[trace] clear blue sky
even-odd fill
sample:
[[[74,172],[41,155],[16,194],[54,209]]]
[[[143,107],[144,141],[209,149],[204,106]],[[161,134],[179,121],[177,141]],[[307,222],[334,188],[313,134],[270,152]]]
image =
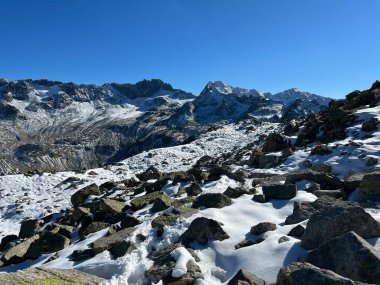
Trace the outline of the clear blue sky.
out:
[[[13,79],[32,78],[46,78],[54,80],[101,84],[105,82],[135,82],[145,78],[160,78],[176,87],[198,94],[209,80],[222,80],[233,85],[267,91],[275,92],[294,87],[332,97],[341,97],[352,90],[368,88],[373,81],[380,78],[380,0],[153,0],[1,0],[0,17],[0,77]]]

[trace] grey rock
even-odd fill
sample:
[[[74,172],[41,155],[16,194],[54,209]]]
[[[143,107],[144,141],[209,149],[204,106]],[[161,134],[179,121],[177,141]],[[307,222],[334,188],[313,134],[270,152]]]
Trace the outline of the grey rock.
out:
[[[273,185],[264,185],[262,188],[263,193],[267,199],[290,199],[294,198],[297,194],[297,188],[295,184],[277,184]]]
[[[323,244],[319,247],[307,253],[301,260],[312,264],[321,268],[331,270],[343,276],[357,281],[371,283],[378,283],[380,279],[380,253],[361,237],[354,232],[349,232],[341,236],[330,240]]]
[[[263,222],[251,227],[250,231],[252,234],[259,235],[268,231],[273,231],[277,228],[276,224],[271,223],[267,222]]]
[[[227,284],[228,285],[266,285],[269,284],[262,279],[251,273],[247,271],[243,270],[240,269],[235,275]]]
[[[164,195],[162,195],[154,200],[152,209],[151,209],[153,213],[155,213],[161,211],[162,211],[168,208],[172,205],[173,201],[172,200],[169,196],[164,193]]]
[[[252,194],[250,192],[242,188],[238,187],[235,188],[229,187],[227,189],[223,194],[230,198],[237,198],[244,194],[248,195]]]
[[[149,204],[153,203],[156,199],[162,197],[166,195],[164,192],[154,191],[156,192],[149,193],[143,196],[135,198],[130,201],[132,208],[136,210],[141,209]]]
[[[3,252],[0,258],[1,262],[2,262],[6,265],[15,264],[19,263],[25,260],[26,259],[26,255],[28,251],[30,246],[34,241],[38,240],[40,236],[38,234],[34,236],[27,239]]]
[[[27,219],[29,220],[25,220],[21,223],[21,227],[19,233],[19,237],[22,238],[27,238],[31,237],[37,233],[40,229],[39,221],[36,219]]]
[[[74,193],[71,197],[71,202],[74,207],[77,207],[83,204],[87,198],[91,195],[93,195],[98,196],[102,194],[97,184],[91,184],[81,189]]]
[[[202,193],[203,191],[201,187],[196,183],[192,183],[190,186],[185,188],[185,192],[186,192],[188,196],[196,196]]]
[[[285,242],[289,241],[290,240],[289,237],[285,236],[282,236],[278,241],[279,244]]]
[[[303,236],[305,229],[303,226],[299,225],[297,225],[297,226],[293,228],[289,231],[288,236],[292,236],[294,237],[301,238]]]
[[[116,258],[123,256],[130,253],[134,250],[138,248],[137,247],[133,242],[123,240],[119,243],[113,246],[110,250],[111,254]]]
[[[365,174],[360,184],[359,193],[359,199],[363,201],[371,200],[376,201],[380,201],[380,172],[376,172],[378,173],[373,173]]]
[[[332,167],[330,164],[320,163],[318,164],[314,164],[309,168],[312,170],[318,172],[331,173]]]
[[[231,199],[225,195],[221,193],[208,193],[197,197],[195,201],[193,202],[192,207],[195,208],[203,207],[210,208],[222,208],[231,205],[232,203]]]
[[[370,120],[366,121],[362,124],[362,131],[369,132],[377,130],[378,126],[378,125],[380,122],[377,118],[371,118]]]
[[[47,231],[43,231],[39,236],[39,238],[32,242],[26,254],[26,258],[35,259],[44,254],[51,253],[62,250],[67,247],[70,243],[70,239],[62,235]]]
[[[194,220],[190,225],[188,229],[180,236],[180,240],[181,240],[183,244],[188,244],[194,241],[197,241],[202,244],[206,244],[210,240],[217,240],[221,241],[229,238],[228,234],[224,231],[218,222],[214,220],[205,218],[203,217],[199,217]]]
[[[101,238],[91,243],[90,247],[95,255],[106,250],[110,250],[114,246],[118,244],[128,237],[135,229],[136,228],[127,228],[121,230],[114,234],[104,237]]]
[[[302,247],[309,249],[315,248],[327,241],[342,235],[350,231],[355,231],[357,234],[366,239],[380,236],[380,224],[369,214],[361,207],[354,204],[341,202],[341,204],[330,207],[327,207],[311,215],[307,224],[301,243]]]
[[[121,228],[128,228],[133,227],[141,223],[140,222],[136,217],[128,214],[122,219],[120,224]]]
[[[83,238],[88,235],[99,231],[107,228],[111,225],[108,223],[94,221],[84,227],[80,228],[79,233],[79,235]]]
[[[345,193],[343,191],[339,190],[317,190],[313,192],[314,195],[318,197],[327,196],[335,198],[341,198],[345,196]]]
[[[308,263],[295,262],[297,263],[292,263],[285,267],[280,270],[278,274],[277,279],[276,285],[335,285],[367,285],[360,282],[356,282],[349,279],[343,277],[329,270],[321,269]]]
[[[122,213],[126,203],[112,199],[107,198],[103,198],[101,199],[100,200],[100,211],[111,214],[115,214]]]

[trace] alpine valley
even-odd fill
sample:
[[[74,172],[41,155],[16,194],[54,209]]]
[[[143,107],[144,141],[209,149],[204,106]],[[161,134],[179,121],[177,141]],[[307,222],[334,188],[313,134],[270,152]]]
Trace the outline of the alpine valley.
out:
[[[380,82],[376,81],[368,90],[351,92],[341,101],[294,89],[275,94],[230,86],[220,81],[209,82],[198,97],[157,79],[128,84],[81,85],[45,80],[0,80],[0,85],[0,273],[0,284],[61,284],[146,285],[150,284],[173,285],[256,285],[260,284],[295,285],[331,284],[346,285],[380,284]]]

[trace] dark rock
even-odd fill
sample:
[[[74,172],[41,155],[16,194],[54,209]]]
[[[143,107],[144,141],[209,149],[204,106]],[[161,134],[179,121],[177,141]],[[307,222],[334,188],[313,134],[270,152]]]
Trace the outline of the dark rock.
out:
[[[130,201],[130,203],[133,209],[136,210],[141,209],[149,204],[153,203],[156,199],[165,196],[167,196],[166,193],[157,191],[155,192],[153,192],[140,197],[135,198]]]
[[[332,169],[332,166],[328,164],[322,163],[318,163],[320,164],[313,164],[310,168],[312,171],[328,173],[331,173]]]
[[[248,247],[253,245],[258,244],[264,241],[266,239],[261,237],[255,240],[244,240],[240,242],[234,246],[236,250],[241,248]]]
[[[377,118],[371,118],[371,119],[367,121],[362,124],[362,131],[369,132],[377,130],[379,122],[380,122]]]
[[[285,242],[289,241],[290,240],[289,237],[285,236],[282,236],[278,241],[279,244]]]
[[[262,279],[251,273],[247,271],[241,270],[239,270],[235,275],[227,284],[228,285],[266,285],[269,284]]]
[[[83,204],[87,198],[91,195],[93,195],[98,196],[102,194],[99,188],[96,184],[92,184],[90,185],[85,187],[81,189],[74,193],[71,197],[71,202],[74,207],[77,207]]]
[[[314,195],[318,197],[327,196],[335,198],[341,198],[345,196],[345,193],[343,191],[339,190],[317,190],[313,192]]]
[[[292,236],[294,237],[301,238],[303,236],[305,229],[303,226],[299,225],[295,226],[297,227],[292,228],[288,234],[288,236]]]
[[[45,232],[42,232],[38,239],[32,242],[26,254],[26,257],[31,259],[35,259],[42,255],[43,254],[51,253],[62,250],[70,244],[70,239],[62,235],[55,233],[47,231],[43,231]]]
[[[100,211],[111,214],[115,214],[122,213],[125,206],[125,203],[112,199],[107,198],[104,198],[100,199]]]
[[[221,193],[208,193],[200,196],[196,198],[192,205],[193,208],[205,207],[208,208],[222,208],[231,205],[232,203],[231,199],[225,195]]]
[[[11,235],[4,236],[1,241],[0,248],[0,252],[5,250],[8,249],[9,242],[10,243],[16,240],[17,240],[18,236],[16,235],[11,234]]]
[[[185,192],[186,192],[188,196],[196,196],[202,193],[203,191],[201,187],[196,183],[192,183],[190,186],[185,188]]]
[[[380,279],[380,253],[374,249],[371,245],[362,238],[353,232],[349,232],[341,236],[330,240],[323,244],[319,247],[307,253],[301,260],[312,264],[321,268],[331,270],[345,277],[358,281],[370,283],[378,283]]]
[[[224,231],[218,222],[214,220],[200,217],[194,220],[190,225],[188,229],[181,235],[180,239],[184,244],[188,244],[194,241],[197,241],[202,244],[206,244],[210,240],[217,240],[221,241],[229,238],[228,234]]]
[[[93,257],[94,255],[94,254],[91,249],[85,249],[83,250],[74,250],[72,254],[70,255],[69,259],[72,261],[82,261]]]
[[[252,234],[259,235],[268,231],[273,231],[277,228],[276,224],[271,223],[267,222],[263,222],[251,227],[250,231]]]
[[[140,222],[136,217],[126,214],[121,221],[120,225],[122,229],[124,228],[128,228],[133,227],[141,223]]]
[[[332,151],[325,145],[321,144],[316,146],[311,150],[310,155],[327,155],[332,153]]]
[[[25,220],[21,223],[21,227],[19,233],[19,238],[28,238],[34,236],[40,229],[39,221],[36,219],[27,219],[29,220]]]
[[[121,230],[114,234],[104,237],[101,238],[91,243],[90,246],[91,249],[94,254],[97,254],[106,250],[110,250],[112,247],[126,239],[135,229],[136,228],[127,228]]]
[[[320,187],[321,186],[317,183],[312,183],[312,184],[304,190],[307,192],[312,193],[316,191],[321,190]]]
[[[265,198],[265,196],[261,194],[257,194],[253,196],[252,200],[259,203],[265,203],[269,201]]]
[[[321,269],[308,263],[295,262],[297,263],[292,263],[285,267],[280,270],[278,274],[277,279],[276,285],[335,285],[369,285],[360,282],[356,282],[349,279],[343,277],[329,270]]]
[[[238,187],[235,188],[229,187],[227,189],[223,194],[230,198],[236,198],[240,197],[240,196],[245,194],[247,195],[251,194],[250,192],[242,188]]]
[[[135,244],[132,242],[126,241],[124,240],[119,243],[113,246],[110,250],[111,254],[116,258],[123,256],[130,253],[137,248]]]
[[[162,195],[154,200],[153,206],[151,210],[154,213],[161,211],[162,211],[168,208],[172,205],[173,201],[172,200],[169,196],[164,193],[164,195]]]
[[[320,172],[313,171],[308,169],[309,170],[303,170],[290,173],[286,174],[286,182],[284,183],[294,183],[299,182],[303,180],[307,180],[315,182],[319,184],[320,184],[323,189],[341,189],[343,186],[343,181],[339,178],[331,174]]]
[[[333,206],[327,207],[311,215],[310,217],[302,239],[301,246],[307,249],[312,249],[317,247],[329,240],[342,235],[350,231],[354,231],[359,235],[366,239],[380,236],[380,224],[369,214],[362,208],[354,204],[342,202]]]
[[[90,213],[90,209],[89,208],[81,207],[75,207],[72,212],[69,216],[69,219],[72,224],[76,224],[77,223],[86,215]]]
[[[150,166],[145,172],[136,175],[139,180],[145,181],[153,179],[161,179],[162,175],[162,173],[156,168],[154,166]]]
[[[290,199],[294,198],[297,194],[297,188],[295,184],[277,184],[273,185],[264,185],[262,188],[263,193],[267,199]]]
[[[110,224],[102,222],[93,221],[93,222],[84,227],[80,228],[79,233],[79,235],[83,238],[88,235],[92,233],[94,233],[107,228],[111,225]]]
[[[75,231],[75,228],[71,226],[67,225],[58,224],[56,223],[52,223],[50,227],[48,226],[44,229],[50,231],[53,233],[56,233],[64,236],[70,239],[71,238],[71,234]]]
[[[277,152],[287,148],[291,146],[291,145],[290,141],[284,139],[284,138],[281,134],[277,132],[272,132],[274,133],[270,133],[266,138],[264,144],[262,148],[263,152],[269,153],[270,152]]]
[[[360,184],[359,193],[359,199],[363,201],[371,200],[374,201],[380,201],[380,189],[379,184],[380,186],[380,172],[376,172],[378,173],[373,173],[365,174]]]
[[[16,264],[22,262],[26,259],[26,255],[32,243],[40,238],[41,237],[37,234],[29,238],[14,246],[3,252],[0,258],[1,262],[5,264],[3,265],[7,265]]]
[[[373,157],[369,157],[366,163],[367,166],[373,166],[377,164],[378,164],[379,160],[378,158]]]

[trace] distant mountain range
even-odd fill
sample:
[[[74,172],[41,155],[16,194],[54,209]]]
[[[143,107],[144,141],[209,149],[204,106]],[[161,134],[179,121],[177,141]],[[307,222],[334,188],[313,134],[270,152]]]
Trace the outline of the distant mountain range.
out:
[[[231,86],[219,81],[209,82],[199,96],[174,88],[169,84],[157,79],[141,81],[135,84],[126,84],[108,83],[101,86],[93,85],[81,85],[45,80],[12,80],[0,79],[0,131],[2,135],[0,166],[0,173],[16,173],[36,169],[49,171],[90,168],[112,163],[149,149],[177,145],[191,140],[208,131],[210,127],[227,122],[237,122],[241,120],[279,122],[317,112],[327,107],[331,99],[295,89],[287,90],[276,94],[266,93]]]

